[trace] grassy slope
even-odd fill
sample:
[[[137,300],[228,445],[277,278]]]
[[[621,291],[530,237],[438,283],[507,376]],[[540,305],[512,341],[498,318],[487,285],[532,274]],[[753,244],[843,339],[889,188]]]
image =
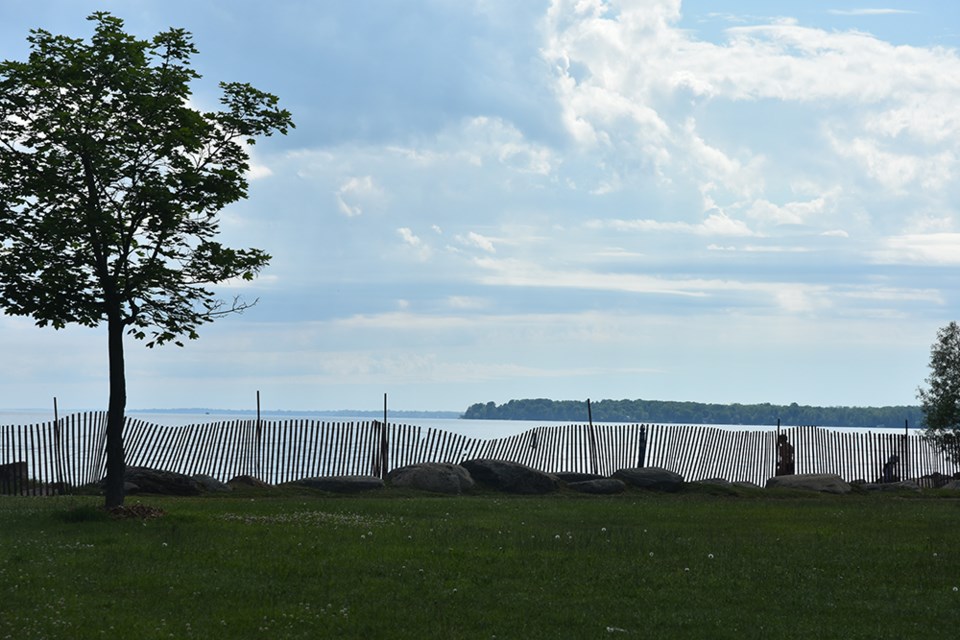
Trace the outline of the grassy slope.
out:
[[[960,501],[946,497],[760,495],[748,497],[632,493],[611,498],[560,496],[528,499],[495,495],[448,498],[393,493],[351,498],[318,495],[144,500],[167,511],[165,518],[108,522],[95,508],[98,498],[1,498],[0,508],[0,638],[316,638],[320,637],[383,638],[900,638],[938,635],[960,627],[960,552],[957,530]]]

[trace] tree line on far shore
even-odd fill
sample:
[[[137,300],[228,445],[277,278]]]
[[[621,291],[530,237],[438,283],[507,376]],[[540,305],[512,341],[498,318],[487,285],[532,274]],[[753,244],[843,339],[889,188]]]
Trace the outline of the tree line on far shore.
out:
[[[910,428],[921,428],[923,416],[920,406],[854,407],[827,407],[803,406],[793,403],[789,405],[761,404],[713,404],[690,402],[639,400],[602,400],[591,403],[592,419],[596,422],[658,423],[770,426],[780,423],[786,426],[808,425],[871,428],[901,428],[908,424]],[[587,401],[536,399],[519,399],[498,405],[494,402],[478,403],[470,406],[463,415],[463,419],[509,420],[535,420],[569,422],[588,422]]]

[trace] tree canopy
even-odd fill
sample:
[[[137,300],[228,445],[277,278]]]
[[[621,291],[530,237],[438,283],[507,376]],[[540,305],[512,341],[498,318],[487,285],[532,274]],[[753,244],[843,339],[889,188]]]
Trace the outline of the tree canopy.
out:
[[[122,426],[126,395],[122,339],[125,333],[147,341],[148,346],[197,338],[197,327],[224,313],[242,310],[250,305],[236,299],[226,305],[208,287],[234,278],[253,279],[271,257],[260,249],[232,249],[217,242],[220,209],[247,196],[248,150],[256,137],[287,132],[293,125],[290,112],[279,108],[277,97],[241,83],[222,83],[221,111],[204,112],[192,107],[190,83],[200,77],[189,63],[196,51],[189,33],[175,27],[144,41],[125,33],[122,19],[100,11],[88,17],[96,27],[89,42],[36,29],[29,34],[29,60],[0,62],[0,303],[7,313],[33,317],[38,325],[60,328],[73,323],[92,327],[107,322],[110,371],[110,392],[107,452],[107,503],[122,503]]]
[[[823,407],[805,406],[794,403],[789,405],[757,404],[713,404],[690,402],[639,400],[607,400],[592,402],[592,418],[599,422],[705,424],[771,426],[780,421],[785,425],[849,426],[854,427],[903,427],[905,419],[916,426],[920,420],[919,406],[867,407]],[[469,407],[463,417],[469,419],[532,420],[586,422],[587,409],[585,401],[537,399],[510,400],[500,406],[493,402],[475,404]]]
[[[929,387],[918,389],[926,434],[933,443],[949,454],[954,461],[960,463],[960,326],[955,322],[951,322],[938,331],[936,342],[932,345],[929,364],[930,373],[926,381]]]

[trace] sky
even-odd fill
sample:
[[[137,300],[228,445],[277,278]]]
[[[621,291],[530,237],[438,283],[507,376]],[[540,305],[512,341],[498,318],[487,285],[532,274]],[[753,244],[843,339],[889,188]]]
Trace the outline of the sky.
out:
[[[222,211],[222,239],[227,246],[264,248],[274,260],[251,285],[215,289],[224,298],[260,299],[255,308],[201,327],[199,341],[148,349],[131,338],[127,343],[128,408],[255,408],[258,390],[265,409],[378,409],[386,393],[391,409],[464,411],[472,403],[522,398],[663,400],[849,406],[915,405],[937,329],[960,315],[960,4],[951,0],[522,0],[272,0],[125,0],[1,0],[0,59],[25,59],[29,29],[89,38],[94,10],[109,10],[141,39],[175,26],[191,32],[198,50],[191,102],[206,110],[218,107],[218,81],[241,81],[278,96],[297,124],[289,135],[266,138],[252,148],[249,198]],[[107,407],[106,328],[37,329],[30,318],[0,315],[0,408],[47,407],[57,396],[61,411]]]

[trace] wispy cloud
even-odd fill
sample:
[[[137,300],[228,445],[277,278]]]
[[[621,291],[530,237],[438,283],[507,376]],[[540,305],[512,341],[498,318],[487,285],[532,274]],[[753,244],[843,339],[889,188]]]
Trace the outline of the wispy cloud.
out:
[[[861,8],[859,9],[829,9],[827,12],[832,15],[847,16],[861,16],[884,15],[913,14],[917,14],[917,11],[891,8]]]

